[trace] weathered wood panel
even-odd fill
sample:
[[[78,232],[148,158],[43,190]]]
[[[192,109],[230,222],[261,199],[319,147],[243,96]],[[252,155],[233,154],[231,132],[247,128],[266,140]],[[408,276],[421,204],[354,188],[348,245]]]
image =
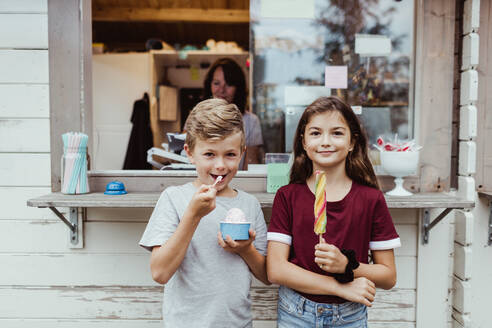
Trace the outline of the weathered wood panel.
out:
[[[469,280],[472,276],[472,246],[463,246],[455,242],[454,247],[454,274],[462,280]]]
[[[393,208],[389,210],[395,224],[418,224],[419,216],[419,210],[417,209],[399,209]]]
[[[87,208],[87,221],[105,221],[109,222],[114,221],[138,221],[147,222],[154,208]],[[395,225],[414,225],[418,224],[418,210],[414,209],[389,209]],[[267,224],[271,215],[271,208],[263,207],[262,208]],[[31,199],[32,197],[25,199]]]
[[[162,328],[163,324],[161,320],[124,320],[106,319],[102,320],[98,319],[89,319],[85,320],[81,319],[0,319],[0,326],[8,328],[23,328],[28,327],[47,328],[51,328],[55,327],[60,328]],[[370,321],[369,324],[371,328],[415,328],[415,322],[390,322]],[[256,320],[253,323],[253,328],[276,328],[277,326],[276,321]]]
[[[70,254],[64,253],[33,254],[25,253],[8,253],[0,254],[0,263],[2,263],[2,273],[0,277],[0,285],[8,285],[49,286],[53,285],[70,286],[76,285],[81,286],[102,286],[123,285],[146,286],[157,285],[151,280],[150,267],[150,254],[91,254],[74,252]],[[416,285],[416,257],[397,257],[396,261],[398,280],[395,288],[415,289]],[[38,241],[43,239],[42,235]]]
[[[416,257],[417,253],[418,225],[395,225],[396,230],[400,237],[401,242],[402,246],[395,249],[395,256],[412,256]]]
[[[404,289],[415,289],[417,286],[417,277],[416,273],[417,267],[417,258],[404,256],[395,257],[395,262],[397,269],[397,280],[395,288]]]
[[[49,118],[49,86],[40,84],[2,84],[0,87],[0,117],[11,118]]]
[[[374,321],[370,321],[369,323],[369,327],[372,328],[414,328],[416,327],[415,322],[384,322]]]
[[[92,57],[90,13],[91,0],[52,0],[48,2],[48,15],[49,66],[46,64],[42,67],[49,71],[50,94],[51,152],[52,157],[51,166],[51,181],[52,191],[60,190],[60,158],[63,152],[61,134],[67,131],[80,131],[92,136],[92,72],[90,62]],[[90,146],[89,155],[92,150]]]
[[[13,48],[17,49],[21,48],[34,49],[48,49],[47,14],[0,14],[0,48]]]
[[[49,82],[48,71],[48,50],[0,50],[0,73],[0,83],[38,83],[45,84]]]
[[[0,1],[0,13],[47,13],[47,0],[23,0],[21,1]]]
[[[122,222],[130,221],[135,222],[143,222],[147,223],[152,213],[153,208],[123,208],[125,209],[117,208],[88,208],[87,211],[87,222],[93,221],[98,222],[104,221],[105,222],[113,222],[117,221]]]
[[[50,148],[50,140],[49,129],[50,124],[49,119],[45,118],[39,119],[0,119],[0,152],[49,152]]]
[[[28,221],[0,220],[0,253],[28,253],[33,254],[38,253],[47,254],[65,253],[70,252],[67,237],[69,231],[67,226],[57,219],[46,221]],[[132,254],[149,255],[150,253],[138,245],[140,239],[147,223],[136,223],[130,222],[118,223],[114,222],[110,223],[104,222],[86,222],[84,225],[84,248],[77,250],[77,254]]]
[[[0,153],[0,186],[31,186],[33,187],[50,186],[50,154],[20,153]]]
[[[7,204],[7,206],[2,206],[0,213],[0,220],[8,219],[25,220],[34,220],[57,219],[55,215],[52,215],[50,210],[46,209],[41,209],[29,207],[26,204],[26,200],[33,197],[38,197],[51,191],[49,187],[0,187],[0,199],[3,204]]]
[[[23,328],[27,327],[48,328],[56,327],[59,328],[162,328],[162,322],[159,320],[117,320],[113,319],[99,320],[87,319],[89,320],[65,319],[0,319],[0,326],[10,328]],[[370,328],[415,328],[415,322],[386,322],[370,321]],[[253,323],[253,328],[277,328],[276,321],[263,321],[255,320]]]
[[[0,276],[0,285],[54,286],[109,286],[116,285],[147,286],[158,285],[151,279],[150,266],[150,256],[134,254],[78,254],[74,252],[74,254],[29,254],[25,253],[15,254],[0,254],[0,263],[2,263],[2,272]],[[43,241],[43,236],[39,236],[38,242]]]
[[[417,298],[416,302],[417,312],[416,317],[417,327],[445,327],[450,317],[449,307],[450,303],[449,289],[450,281],[450,257],[452,253],[449,248],[454,238],[449,220],[451,218],[446,218],[430,231],[429,244],[423,244],[422,235],[419,233],[418,238],[417,250],[418,254],[416,267],[417,275]],[[431,218],[436,217],[440,212],[440,210],[431,210]],[[422,220],[419,224],[419,232],[422,230]]]
[[[0,318],[0,326],[7,328],[24,328],[28,327],[47,328],[54,328],[52,327],[61,328],[163,328],[162,320],[128,320],[106,319],[89,319],[85,320],[77,319],[25,319],[21,318],[11,319],[6,319]]]
[[[68,228],[56,217],[48,221],[44,220],[29,221],[25,220],[20,221],[12,220],[0,220],[0,252],[5,253],[10,252],[21,253],[65,253],[69,251],[67,243]],[[84,222],[84,248],[77,251],[77,254],[89,253],[94,254],[123,253],[148,254],[138,243],[146,226],[146,222],[91,222]],[[395,250],[396,256],[416,256],[417,249],[416,244],[417,226],[396,226],[403,246]],[[43,242],[38,239],[32,236],[42,236]],[[107,236],[111,236],[110,241]]]
[[[125,185],[129,194],[113,196],[106,195],[101,191],[92,189],[93,185],[90,183],[91,189],[91,193],[86,194],[66,195],[59,192],[48,194],[38,198],[28,200],[28,206],[41,207],[51,206],[58,207],[140,207],[154,207],[161,193],[159,191],[143,192],[136,192]],[[474,202],[461,199],[457,197],[440,193],[434,193],[432,194],[416,194],[409,197],[396,197],[386,196],[386,201],[388,208],[409,208],[417,209],[430,208],[448,208],[452,209],[457,208],[473,208]],[[273,203],[275,195],[270,193],[251,191],[247,191],[252,195],[256,197],[262,207],[271,207]],[[163,176],[159,178],[161,184],[168,186],[181,184],[189,178],[178,179],[171,177]],[[230,185],[233,186],[249,180],[245,178],[241,179],[235,178]]]
[[[492,36],[492,4],[488,1],[480,1],[479,55],[478,75],[479,81],[478,85],[477,118],[477,165],[476,182],[478,190],[483,191],[492,191],[492,148],[489,143],[492,138]]]
[[[116,178],[120,181],[124,183],[128,191],[156,191],[160,192],[170,186],[179,185],[196,180],[196,172],[195,175],[183,172],[183,177],[178,177],[166,176],[166,174],[159,174],[159,171],[152,171],[156,175],[151,177],[133,176],[122,176],[117,177],[113,176],[101,176],[93,177],[89,172],[89,182],[91,190],[96,191],[104,191],[107,184]],[[251,192],[266,192],[266,177],[244,177],[236,176],[231,183],[231,187]],[[271,198],[273,199],[273,193]]]
[[[18,286],[14,288],[10,287],[0,287],[0,303],[5,305],[0,308],[0,318],[48,319],[95,319],[158,320],[162,318],[161,308],[163,288],[159,286],[155,287],[138,287],[134,286],[122,287],[118,286],[110,287],[65,287],[61,286],[39,287]],[[415,320],[415,290],[409,290],[395,289],[390,291],[378,290],[375,302],[369,310],[369,320],[376,320],[380,322],[411,322]],[[276,320],[277,287],[252,287],[251,292],[253,318],[257,320]],[[31,309],[27,314],[25,308]],[[10,302],[13,298],[17,302]]]
[[[417,54],[416,108],[420,110],[415,123],[419,134],[419,143],[424,146],[420,158],[420,168],[421,182],[420,191],[436,191],[449,190],[450,184],[451,132],[452,124],[453,83],[454,46],[455,2],[446,0],[437,0],[435,1],[421,1],[423,8],[419,8],[417,27]]]

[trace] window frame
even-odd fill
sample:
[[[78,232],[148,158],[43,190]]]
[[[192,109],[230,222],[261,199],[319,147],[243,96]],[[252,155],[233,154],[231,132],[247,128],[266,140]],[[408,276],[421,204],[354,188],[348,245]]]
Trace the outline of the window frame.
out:
[[[418,0],[416,4],[414,84],[414,136],[417,142],[425,147],[421,151],[418,175],[406,178],[406,186],[415,191],[426,192],[449,191],[451,181],[451,162],[454,48],[455,34],[455,2],[441,1],[441,2]],[[61,134],[67,131],[81,131],[92,137],[92,21],[90,0],[48,0],[49,65],[50,79],[50,113],[51,179],[52,191],[60,191],[60,159],[63,153]],[[93,179],[108,172],[113,178],[146,175],[144,171],[109,171],[89,172]],[[379,176],[383,190],[391,187],[393,178],[386,176]],[[143,192],[148,184],[143,183],[141,187]],[[163,171],[162,175],[176,176]],[[89,146],[89,155],[93,152]]]

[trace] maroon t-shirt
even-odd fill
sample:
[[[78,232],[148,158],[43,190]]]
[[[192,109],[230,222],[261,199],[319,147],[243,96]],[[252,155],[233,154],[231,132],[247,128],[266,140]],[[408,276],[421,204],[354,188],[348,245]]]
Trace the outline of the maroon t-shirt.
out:
[[[356,252],[357,260],[362,263],[368,263],[369,249],[374,250],[392,249],[400,246],[400,240],[396,231],[382,192],[376,189],[358,184],[353,182],[350,191],[341,201],[327,202],[327,220],[326,231],[323,235],[326,242],[334,245],[341,249],[351,249]],[[315,196],[310,190],[308,186],[304,184],[290,184],[279,189],[275,197],[273,205],[271,219],[268,230],[268,240],[285,243],[291,246],[289,258],[290,262],[310,271],[321,274],[329,275],[314,262],[315,245],[319,243],[319,237],[314,232],[314,206]],[[347,301],[336,296],[326,295],[315,295],[300,293],[306,298],[319,303],[342,303]]]

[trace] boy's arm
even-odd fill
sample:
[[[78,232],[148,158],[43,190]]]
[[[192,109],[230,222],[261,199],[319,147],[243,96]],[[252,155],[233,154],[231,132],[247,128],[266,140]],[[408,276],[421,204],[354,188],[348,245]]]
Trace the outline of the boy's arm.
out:
[[[157,246],[153,248],[150,262],[152,277],[157,283],[165,284],[174,274],[182,262],[186,254],[187,249],[195,231],[202,217],[206,215],[215,208],[215,201],[216,189],[209,186],[201,186],[195,194],[187,207],[181,220],[172,236],[161,246]]]
[[[250,238],[248,240],[240,241],[236,241],[232,240],[230,236],[227,236],[226,240],[223,239],[220,230],[217,235],[219,245],[225,249],[226,251],[238,254],[244,260],[255,277],[261,281],[265,284],[269,285],[270,283],[267,277],[266,270],[266,263],[265,256],[260,253],[255,247],[253,243],[256,237],[256,232],[250,229],[249,234]]]
[[[239,254],[244,260],[255,277],[265,284],[270,286],[270,283],[267,277],[266,266],[266,257],[257,250],[252,243],[251,243],[249,248],[245,251]]]
[[[373,282],[365,278],[356,278],[353,282],[344,284],[339,283],[332,277],[315,273],[300,267],[288,261],[290,246],[281,242],[269,241],[266,261],[268,277],[271,282],[289,287],[300,292],[317,295],[331,295],[338,296],[347,300],[363,304],[367,306],[372,306],[376,290]]]

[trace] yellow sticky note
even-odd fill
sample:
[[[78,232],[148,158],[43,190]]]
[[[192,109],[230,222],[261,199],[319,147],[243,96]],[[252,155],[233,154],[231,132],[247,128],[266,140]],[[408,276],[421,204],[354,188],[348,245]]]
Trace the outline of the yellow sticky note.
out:
[[[200,78],[199,73],[199,69],[196,67],[191,67],[190,70],[191,79],[194,80],[199,80]]]

